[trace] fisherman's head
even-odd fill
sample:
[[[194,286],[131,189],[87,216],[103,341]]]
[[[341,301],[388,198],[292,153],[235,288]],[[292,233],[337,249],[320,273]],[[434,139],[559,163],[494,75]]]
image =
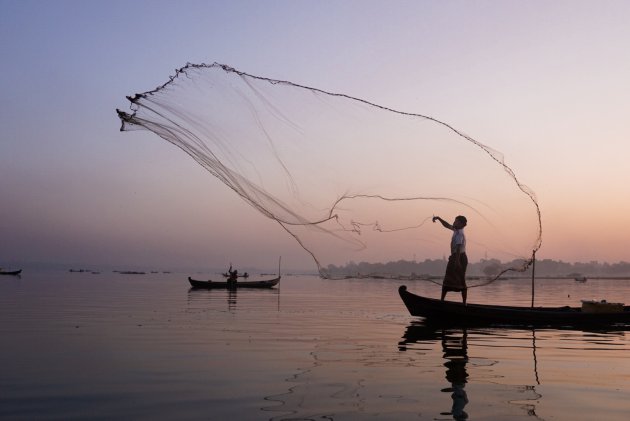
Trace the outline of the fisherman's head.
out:
[[[456,217],[454,223],[453,222],[453,227],[457,229],[461,229],[464,228],[467,224],[467,220],[465,216],[461,215],[460,215]]]

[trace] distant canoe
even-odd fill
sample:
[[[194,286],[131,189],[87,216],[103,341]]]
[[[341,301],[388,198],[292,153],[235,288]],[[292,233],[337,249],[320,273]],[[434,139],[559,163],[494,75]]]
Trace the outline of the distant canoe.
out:
[[[0,275],[20,275],[22,271],[21,268],[20,270],[12,271],[4,271],[0,270]]]
[[[190,277],[188,279],[193,288],[204,289],[216,289],[223,288],[221,289],[244,288],[271,288],[277,285],[280,282],[281,276],[273,279],[256,281],[238,281],[234,283],[225,281],[223,282],[219,282],[210,280],[206,281],[195,280]]]
[[[445,301],[419,296],[407,291],[407,287],[403,285],[398,288],[400,296],[411,315],[423,317],[430,322],[461,324],[474,324],[479,323],[505,325],[565,326],[595,325],[605,326],[617,323],[630,324],[630,307],[619,303],[597,303],[598,305],[588,302],[581,307],[527,307],[469,304],[465,305],[459,302]]]

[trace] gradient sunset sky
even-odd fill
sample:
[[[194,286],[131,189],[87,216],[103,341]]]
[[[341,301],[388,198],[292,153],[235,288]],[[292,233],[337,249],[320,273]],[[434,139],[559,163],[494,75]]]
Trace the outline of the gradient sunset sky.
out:
[[[289,268],[316,268],[312,260],[277,223],[259,214],[180,151],[153,134],[142,131],[121,134],[115,108],[129,109],[125,96],[155,88],[186,63],[225,63],[245,72],[346,94],[397,109],[431,116],[447,122],[501,153],[520,179],[536,193],[542,211],[543,243],[537,257],[574,261],[630,261],[630,196],[629,192],[630,116],[630,1],[178,1],[0,1],[0,52],[3,62],[0,96],[0,267],[37,262],[60,262],[68,264],[173,267],[221,267],[230,264],[272,267],[280,254]],[[400,259],[414,259],[413,249]]]

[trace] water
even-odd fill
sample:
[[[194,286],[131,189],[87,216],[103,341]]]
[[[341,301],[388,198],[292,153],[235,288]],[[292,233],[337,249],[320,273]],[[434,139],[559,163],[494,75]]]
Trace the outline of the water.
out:
[[[489,328],[432,330],[408,314],[397,294],[398,281],[376,280],[329,281],[309,276],[284,276],[278,290],[189,290],[185,274],[126,275],[109,273],[25,273],[21,278],[5,277],[0,278],[0,419],[37,420],[41,419],[264,420],[300,419],[323,420],[439,420],[462,419],[491,420],[627,420],[630,409],[630,340],[627,331],[619,328],[606,331]],[[580,299],[604,299],[630,303],[630,281],[592,280],[582,284],[571,280],[538,280],[536,288],[538,305],[579,305]],[[530,305],[529,280],[512,280],[469,291],[469,302]],[[409,291],[438,298],[438,286],[420,281],[407,281]]]

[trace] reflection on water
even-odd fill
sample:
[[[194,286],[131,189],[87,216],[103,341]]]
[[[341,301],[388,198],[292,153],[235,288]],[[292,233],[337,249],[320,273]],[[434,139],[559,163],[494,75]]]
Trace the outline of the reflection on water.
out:
[[[615,378],[607,378],[613,383],[621,382],[627,386],[628,366],[619,350],[630,351],[624,330],[576,331],[559,331],[548,329],[516,329],[445,327],[427,325],[422,322],[412,322],[406,329],[398,346],[401,351],[427,350],[427,346],[439,343],[441,347],[446,387],[441,387],[440,391],[449,395],[451,399],[450,411],[441,411],[440,415],[456,420],[464,420],[469,418],[467,407],[473,406],[475,412],[471,419],[501,419],[519,417],[508,407],[501,407],[501,401],[522,411],[519,415],[527,418],[546,419],[537,414],[537,407],[543,407],[550,413],[558,412],[555,408],[549,409],[553,402],[547,402],[544,394],[538,390],[541,386],[539,371],[539,345],[541,335],[543,342],[543,361],[552,356],[559,357],[566,371],[575,373],[576,366],[567,362],[572,356],[557,354],[565,350],[578,348],[569,347],[565,342],[575,345],[580,344],[579,349],[591,365],[598,359],[606,360],[606,355],[600,355],[595,359],[587,350],[595,349],[609,353],[608,357],[623,362],[620,366],[611,361],[607,370],[626,369]],[[554,373],[559,362],[549,363],[548,378],[553,378],[549,384],[560,382],[560,392],[542,382],[542,389],[548,389],[550,400],[565,389],[575,394],[574,398],[584,400],[579,403],[588,409],[594,402],[589,393],[579,389],[585,385],[585,377],[580,380],[581,384],[565,373],[559,376]],[[509,354],[526,349],[531,349],[531,376],[526,373],[527,360],[513,361]],[[630,410],[630,405],[620,401],[608,408],[614,414]],[[593,413],[589,411],[584,414],[575,413],[570,419],[592,419]],[[584,364],[580,364],[590,376],[602,375],[598,370],[585,369]],[[500,369],[501,365],[516,364],[516,368]],[[518,378],[533,381],[519,385]],[[620,390],[613,386],[606,391]],[[470,392],[471,387],[480,393]],[[487,402],[493,395],[495,401]],[[427,353],[423,352],[421,357],[426,358]],[[494,361],[493,355],[500,356]],[[567,419],[563,415],[557,419]],[[469,339],[473,338],[472,347]]]
[[[466,371],[466,364],[468,360],[467,349],[467,333],[466,329],[462,329],[461,335],[457,335],[452,332],[442,331],[442,336],[441,340],[443,351],[443,358],[447,360],[444,364],[446,368],[446,380],[451,383],[451,387],[442,389],[441,391],[450,393],[453,400],[451,412],[441,413],[444,415],[452,415],[455,420],[463,420],[468,418],[468,414],[463,410],[468,402],[468,398],[465,390],[468,374]]]
[[[473,406],[473,419],[486,419],[488,406],[494,406],[495,414],[505,412],[505,417],[512,411],[496,403],[504,402],[526,412],[521,414],[538,419],[570,419],[590,420],[600,418],[604,412],[607,419],[623,419],[630,410],[630,404],[622,397],[630,391],[630,365],[626,357],[630,347],[627,335],[630,326],[617,326],[609,328],[582,330],[495,328],[447,328],[425,324],[421,321],[413,321],[406,329],[398,346],[402,352],[422,351],[422,358],[429,346],[441,343],[444,375],[449,385],[440,389],[451,396],[451,409],[440,414],[458,420],[467,418]],[[559,396],[572,400],[574,404],[558,402]],[[493,396],[494,401],[491,405],[486,401]]]
[[[276,288],[246,289],[211,289],[189,288],[188,293],[188,301],[191,308],[198,305],[203,307],[205,303],[209,302],[213,304],[223,301],[227,302],[227,310],[232,313],[236,312],[239,294],[239,290],[243,300],[249,303],[253,299],[264,297],[267,303],[271,297],[276,300],[278,312],[280,309],[280,290]],[[191,304],[196,301],[195,305]]]
[[[534,371],[536,383],[537,385],[541,385],[540,384],[537,365],[538,366],[537,360],[536,349],[536,330],[532,328],[532,353],[534,365]]]
[[[12,362],[3,365],[0,380],[0,418],[15,419],[92,419],[196,419],[281,420],[287,419],[480,420],[590,420],[625,421],[630,410],[627,397],[630,392],[630,342],[626,329],[576,330],[428,326],[408,315],[397,294],[398,284],[385,280],[356,280],[328,281],[313,277],[284,277],[281,290],[190,290],[185,274],[130,275],[42,274],[38,276],[26,273],[20,278],[0,282],[0,360]],[[611,290],[630,303],[630,284],[599,281],[577,286],[553,282],[539,285],[547,301],[563,303],[569,288],[580,288],[580,298],[605,298]],[[501,302],[517,302],[522,285],[511,282],[496,285],[494,299]],[[440,290],[419,281],[409,288],[423,295],[439,296]]]

